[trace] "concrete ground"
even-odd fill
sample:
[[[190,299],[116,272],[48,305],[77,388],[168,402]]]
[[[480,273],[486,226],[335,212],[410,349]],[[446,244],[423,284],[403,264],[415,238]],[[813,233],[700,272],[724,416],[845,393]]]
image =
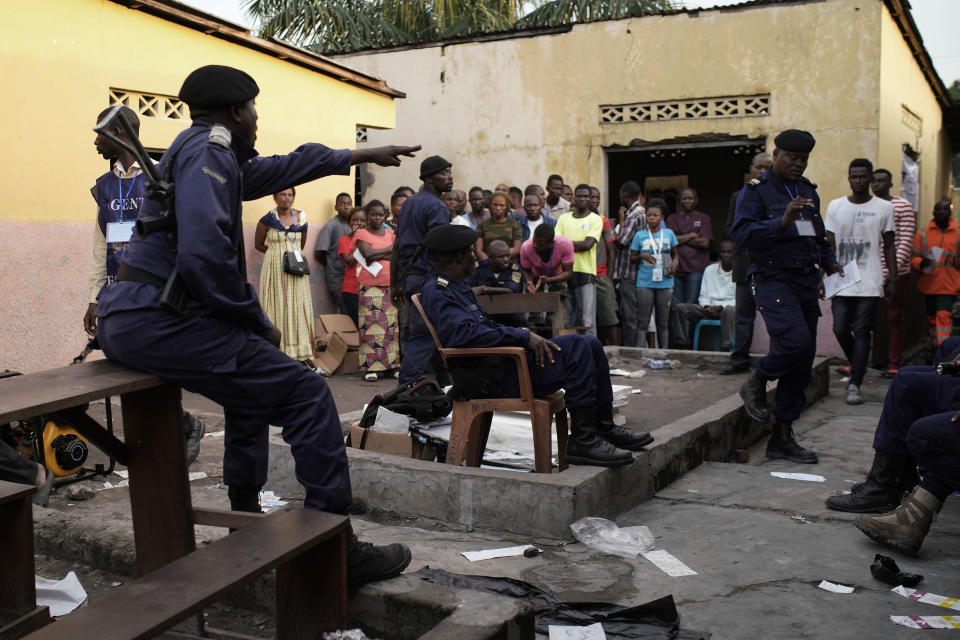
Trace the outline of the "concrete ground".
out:
[[[617,519],[618,526],[647,525],[655,535],[657,548],[667,550],[698,574],[671,578],[641,556],[633,561],[597,552],[578,544],[558,545],[485,531],[463,531],[353,518],[360,537],[376,543],[404,540],[413,550],[410,572],[427,565],[457,573],[505,576],[548,585],[561,600],[602,601],[633,606],[671,593],[677,602],[683,627],[711,632],[715,639],[768,638],[908,638],[918,632],[890,624],[888,615],[949,615],[949,610],[904,599],[870,576],[869,566],[878,551],[894,557],[903,569],[925,575],[919,588],[945,596],[960,596],[960,558],[956,551],[960,533],[960,512],[954,499],[947,502],[918,558],[902,557],[871,542],[851,525],[854,515],[828,511],[823,498],[862,479],[872,459],[871,439],[888,382],[871,371],[864,387],[865,405],[850,407],[843,402],[843,383],[832,373],[830,396],[809,408],[795,425],[802,443],[820,454],[820,465],[799,465],[765,459],[761,442],[750,449],[750,461],[744,464],[707,462]],[[115,547],[123,535],[124,489],[111,489],[89,502],[71,504],[59,497],[37,516],[41,552],[73,553],[64,546],[72,528],[86,526],[89,546]],[[210,477],[193,482],[195,504],[222,502],[214,439],[205,441],[200,462],[190,470],[205,470]],[[469,562],[459,552],[538,543],[545,553],[533,558],[511,558]],[[84,580],[84,567],[122,571],[130,554],[88,554],[86,564],[70,563]],[[812,472],[826,477],[825,484],[773,478],[770,471]],[[855,593],[843,596],[816,588],[822,579],[855,587]],[[254,615],[255,624],[239,622],[237,630],[260,636],[266,621]],[[58,564],[39,558],[40,573],[49,562],[55,575]],[[200,539],[220,534],[198,530]],[[369,386],[393,387],[387,380]],[[49,534],[55,528],[64,529],[62,536]],[[111,583],[92,581],[109,590]],[[360,407],[343,406],[341,412]]]

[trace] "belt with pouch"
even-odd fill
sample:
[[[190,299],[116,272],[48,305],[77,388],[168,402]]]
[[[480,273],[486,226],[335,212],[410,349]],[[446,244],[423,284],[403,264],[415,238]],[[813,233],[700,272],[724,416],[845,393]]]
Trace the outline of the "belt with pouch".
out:
[[[114,280],[118,281],[130,281],[159,287],[161,291],[159,302],[162,307],[178,315],[182,315],[187,295],[187,291],[175,269],[168,278],[164,279],[149,272],[121,262]]]

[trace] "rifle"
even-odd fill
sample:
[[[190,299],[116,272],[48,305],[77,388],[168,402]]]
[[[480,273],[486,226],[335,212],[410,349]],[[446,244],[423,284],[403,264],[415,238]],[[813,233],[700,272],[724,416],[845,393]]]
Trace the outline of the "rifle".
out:
[[[176,246],[176,221],[174,209],[174,186],[169,169],[160,174],[142,144],[137,134],[122,113],[122,106],[117,104],[94,128],[95,132],[105,137],[129,152],[134,156],[148,181],[147,193],[149,198],[161,204],[159,215],[137,218],[135,225],[137,232],[143,237],[155,232],[166,232],[172,243]],[[180,278],[176,266],[163,286],[159,302],[161,306],[177,314],[182,316],[187,294],[186,287]],[[119,125],[128,139],[129,143],[112,133],[115,123]]]

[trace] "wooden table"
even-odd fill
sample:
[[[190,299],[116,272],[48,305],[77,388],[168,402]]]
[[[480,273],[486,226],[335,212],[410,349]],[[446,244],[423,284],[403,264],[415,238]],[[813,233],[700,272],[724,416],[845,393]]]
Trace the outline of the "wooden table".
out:
[[[485,294],[477,296],[485,312],[489,315],[548,312],[552,313],[552,329],[553,337],[558,336],[565,327],[563,314],[564,308],[561,292],[547,292],[512,294]]]

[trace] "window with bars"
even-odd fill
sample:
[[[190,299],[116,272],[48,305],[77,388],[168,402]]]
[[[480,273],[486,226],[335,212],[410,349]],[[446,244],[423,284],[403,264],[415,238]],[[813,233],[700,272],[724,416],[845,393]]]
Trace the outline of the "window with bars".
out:
[[[368,132],[367,127],[361,127],[357,126],[356,129],[356,143],[364,143],[368,141]]]
[[[152,93],[146,93],[114,88],[110,88],[108,92],[109,106],[123,105],[128,107],[140,116],[165,119],[180,120],[189,120],[189,111],[186,104],[174,96]]]
[[[728,118],[769,116],[770,94],[718,97],[638,103],[619,105],[600,105],[600,124],[609,124]]]

